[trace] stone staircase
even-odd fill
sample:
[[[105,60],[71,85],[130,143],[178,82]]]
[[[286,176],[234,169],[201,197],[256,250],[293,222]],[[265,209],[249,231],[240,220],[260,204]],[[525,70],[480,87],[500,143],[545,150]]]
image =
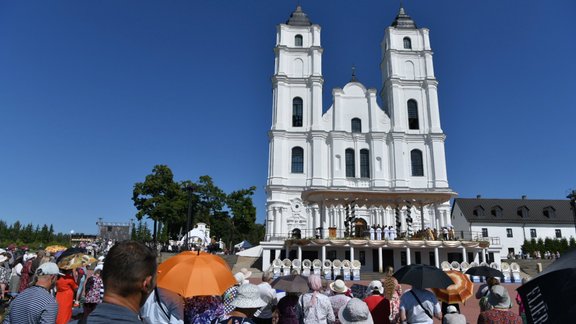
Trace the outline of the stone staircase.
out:
[[[543,270],[556,260],[552,259],[515,259],[513,260],[509,259],[505,261],[510,264],[515,261],[520,267],[521,272],[521,276],[523,272],[525,274],[523,277],[527,276],[532,278],[538,275],[538,264],[540,263],[542,266],[542,270]]]

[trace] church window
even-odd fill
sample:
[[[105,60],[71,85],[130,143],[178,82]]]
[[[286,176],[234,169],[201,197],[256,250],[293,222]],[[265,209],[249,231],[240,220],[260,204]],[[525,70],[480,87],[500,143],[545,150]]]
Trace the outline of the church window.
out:
[[[303,173],[304,156],[304,152],[302,148],[300,147],[295,147],[293,148],[292,149],[291,172],[294,173]]]
[[[345,153],[346,173],[346,177],[355,177],[355,153],[353,149],[346,149]]]
[[[418,150],[419,149],[415,149],[411,151],[411,164],[412,176],[424,176],[424,169],[423,162],[422,151]]]
[[[530,229],[530,237],[533,238],[537,238],[537,234],[536,229]]]
[[[303,39],[302,35],[298,34],[299,35],[296,35],[294,39],[295,45],[297,47],[302,47],[303,45]]]
[[[361,149],[360,152],[360,176],[363,178],[370,178],[370,165],[369,150],[367,149]]]
[[[359,118],[353,118],[351,121],[351,127],[352,133],[360,133],[362,132],[362,128],[361,121]]]
[[[409,129],[419,129],[418,107],[416,100],[411,99],[407,101],[408,111],[408,123]]]
[[[561,229],[555,229],[555,237],[558,238],[562,238]]]
[[[293,99],[292,123],[292,127],[302,127],[303,119],[303,101],[301,98],[297,97]]]
[[[404,49],[412,49],[411,40],[409,37],[405,37],[403,40]]]

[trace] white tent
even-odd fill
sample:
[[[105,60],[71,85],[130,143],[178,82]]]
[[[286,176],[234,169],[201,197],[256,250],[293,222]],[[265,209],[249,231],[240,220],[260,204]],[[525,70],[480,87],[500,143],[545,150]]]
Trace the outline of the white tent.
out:
[[[252,245],[247,241],[245,240],[233,246],[237,249],[247,249],[252,247]]]

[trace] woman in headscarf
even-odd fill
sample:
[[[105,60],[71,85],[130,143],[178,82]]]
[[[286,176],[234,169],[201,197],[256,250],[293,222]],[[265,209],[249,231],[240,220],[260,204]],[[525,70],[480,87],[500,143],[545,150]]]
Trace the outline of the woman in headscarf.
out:
[[[321,278],[317,275],[312,274],[308,278],[308,285],[311,291],[302,295],[299,299],[297,307],[297,313],[301,319],[301,323],[307,324],[310,323],[318,324],[335,323],[335,315],[333,311],[331,303],[328,297],[319,292],[322,288],[322,283]]]
[[[400,314],[400,297],[402,294],[402,289],[400,285],[395,277],[393,277],[394,271],[393,267],[389,266],[386,269],[385,277],[382,280],[384,291],[384,297],[390,301],[390,323],[398,323]]]

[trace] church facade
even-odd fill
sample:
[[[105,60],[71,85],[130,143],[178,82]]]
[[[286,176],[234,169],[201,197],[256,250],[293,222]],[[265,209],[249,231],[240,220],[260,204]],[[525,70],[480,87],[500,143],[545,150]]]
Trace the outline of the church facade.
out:
[[[266,237],[262,244],[264,270],[276,259],[361,259],[363,266],[377,270],[388,264],[397,266],[421,258],[409,249],[383,259],[382,254],[388,242],[412,238],[430,228],[440,233],[451,225],[449,199],[455,195],[448,185],[444,144],[445,136],[441,127],[437,88],[428,29],[418,27],[402,8],[385,32],[381,43],[382,55],[380,66],[382,81],[379,101],[379,92],[360,83],[353,74],[351,80],[341,88],[332,89],[333,101],[327,110],[323,111],[322,93],[323,89],[321,27],[312,23],[299,5],[286,22],[277,26],[274,66],[272,124],[269,134],[269,154],[266,213]],[[290,240],[312,239],[316,244],[299,244],[296,250]],[[330,240],[345,240],[342,245],[331,244]],[[377,241],[385,242],[376,249],[372,244]],[[436,248],[434,258],[438,264],[439,253]],[[356,241],[356,251],[351,244],[350,240]],[[359,244],[365,238],[365,245]]]

